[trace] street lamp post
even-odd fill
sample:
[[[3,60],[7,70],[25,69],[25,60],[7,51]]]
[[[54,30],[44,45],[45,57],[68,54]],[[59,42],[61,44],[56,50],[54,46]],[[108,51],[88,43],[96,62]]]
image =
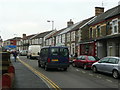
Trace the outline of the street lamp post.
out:
[[[47,22],[52,22],[52,30],[54,30],[54,21],[52,20],[47,20]]]

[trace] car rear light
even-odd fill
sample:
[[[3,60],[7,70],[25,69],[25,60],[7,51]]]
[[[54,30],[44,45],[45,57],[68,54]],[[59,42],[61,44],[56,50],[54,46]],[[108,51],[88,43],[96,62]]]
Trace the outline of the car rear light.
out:
[[[70,57],[69,60],[70,62]]]
[[[47,62],[50,62],[50,58],[49,59],[48,57]]]
[[[70,60],[70,58],[68,58],[66,62],[68,63]]]

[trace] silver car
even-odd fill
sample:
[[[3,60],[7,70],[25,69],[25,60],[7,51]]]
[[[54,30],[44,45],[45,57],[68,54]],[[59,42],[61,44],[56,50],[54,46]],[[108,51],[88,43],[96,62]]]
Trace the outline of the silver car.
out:
[[[113,74],[111,75],[115,78],[119,78],[120,76],[120,57],[105,57],[101,59],[97,62],[92,65],[92,68],[93,72],[97,72],[98,71],[106,73]]]

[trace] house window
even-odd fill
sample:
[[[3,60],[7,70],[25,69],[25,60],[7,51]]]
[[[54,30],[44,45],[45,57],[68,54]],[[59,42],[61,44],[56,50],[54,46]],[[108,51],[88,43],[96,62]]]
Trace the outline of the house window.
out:
[[[110,22],[107,22],[106,29],[106,34],[107,36],[110,29]]]
[[[80,29],[78,32],[78,40],[80,43],[81,39],[81,35],[82,37],[81,33],[82,33]]]
[[[62,37],[62,43],[65,43],[65,34],[63,34]]]
[[[57,35],[56,37],[56,45],[58,43],[58,39],[59,39]]]
[[[54,39],[55,41],[55,37],[52,37],[52,43],[53,47],[55,43]]]
[[[112,19],[112,34],[117,34],[118,32],[118,19],[114,19],[113,21]]]
[[[39,38],[39,44],[42,44],[42,38]]]
[[[67,42],[71,41],[70,40],[70,33],[67,33]]]
[[[68,49],[70,54],[72,53],[70,53],[71,49],[70,51],[70,46],[71,45],[67,44]]]
[[[96,32],[97,36],[98,38],[101,34],[101,30],[100,26],[97,26],[97,34]]]
[[[89,33],[89,38],[92,38],[93,32],[91,27]]]
[[[59,43],[61,43],[61,35],[59,35]]]
[[[74,31],[72,32],[71,33],[71,41],[75,41],[75,31]]]

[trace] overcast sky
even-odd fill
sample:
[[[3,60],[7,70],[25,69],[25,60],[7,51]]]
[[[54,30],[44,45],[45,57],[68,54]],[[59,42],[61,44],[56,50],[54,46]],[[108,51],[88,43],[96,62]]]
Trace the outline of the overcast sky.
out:
[[[120,0],[0,0],[0,37],[1,35],[3,40],[4,40],[12,38],[17,36],[18,37],[22,37],[23,32],[24,33],[28,35],[29,35],[42,32],[45,31],[51,30],[52,28],[52,22],[47,22],[47,20],[53,20],[54,22],[54,29],[55,27],[58,31],[59,30],[66,27],[67,25],[67,20],[68,22],[71,18],[74,22],[75,23],[88,18],[94,16],[95,10],[93,9],[97,6],[98,7],[102,7],[102,5],[105,9],[105,11],[118,5],[118,3]],[[103,1],[103,5],[102,3]],[[15,34],[17,35],[14,35]]]

